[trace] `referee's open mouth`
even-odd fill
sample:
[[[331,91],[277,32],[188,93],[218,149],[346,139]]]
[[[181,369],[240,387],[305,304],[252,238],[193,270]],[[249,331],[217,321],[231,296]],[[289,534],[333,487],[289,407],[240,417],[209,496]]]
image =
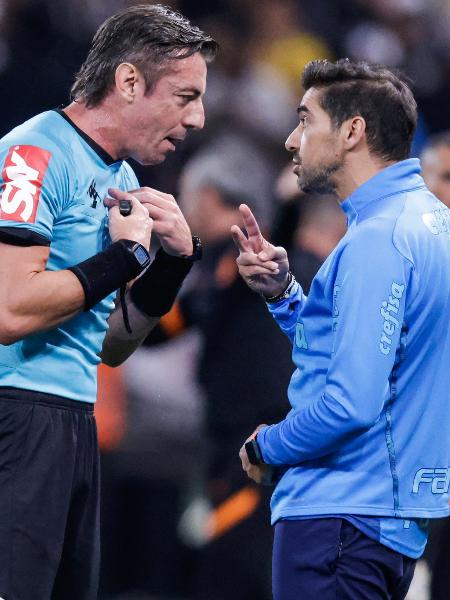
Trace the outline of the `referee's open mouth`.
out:
[[[176,146],[181,143],[184,139],[184,137],[182,138],[178,138],[170,136],[168,136],[165,138],[172,146],[174,151],[176,147]]]

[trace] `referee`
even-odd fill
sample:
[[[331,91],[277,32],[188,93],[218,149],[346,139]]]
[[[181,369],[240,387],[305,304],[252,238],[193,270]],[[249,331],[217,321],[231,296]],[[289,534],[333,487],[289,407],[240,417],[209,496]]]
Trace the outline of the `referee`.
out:
[[[302,190],[334,194],[348,220],[348,230],[314,278],[308,298],[290,273],[286,252],[264,241],[249,207],[241,207],[247,236],[235,225],[232,234],[239,249],[238,268],[249,286],[264,296],[269,310],[292,344],[295,369],[288,392],[292,410],[281,423],[259,426],[240,452],[243,467],[256,482],[276,473],[279,478],[270,504],[275,531],[273,555],[273,591],[275,600],[362,600],[401,600],[406,596],[417,560],[426,545],[428,520],[448,515],[450,472],[450,327],[450,211],[424,186],[418,159],[408,159],[416,122],[416,104],[408,85],[386,68],[344,60],[336,62],[314,61],[306,66],[302,81],[305,92],[298,109],[299,123],[285,144],[293,155],[294,169]]]
[[[6,600],[94,600],[97,595],[99,563],[99,473],[97,440],[93,409],[96,393],[96,370],[100,360],[112,366],[120,364],[134,351],[158,320],[170,308],[180,286],[200,252],[200,242],[192,234],[173,197],[148,188],[141,188],[125,159],[130,156],[142,164],[159,164],[185,137],[189,130],[204,127],[203,95],[205,91],[206,65],[216,52],[216,43],[182,16],[160,5],[132,7],[111,17],[100,27],[72,88],[73,103],[61,110],[49,110],[16,127],[0,141],[1,182],[0,222],[0,597]],[[161,247],[152,263],[148,252],[151,235],[156,235]],[[121,302],[114,302],[118,289]]]

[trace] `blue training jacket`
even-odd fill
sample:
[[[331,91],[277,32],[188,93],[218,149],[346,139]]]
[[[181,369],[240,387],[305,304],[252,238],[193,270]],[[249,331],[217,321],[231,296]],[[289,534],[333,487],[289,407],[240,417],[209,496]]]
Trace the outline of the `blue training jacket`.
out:
[[[271,502],[272,522],[285,518],[338,514],[401,517],[405,519],[443,517],[449,513],[450,451],[450,211],[428,191],[420,175],[420,165],[418,159],[408,159],[384,169],[356,190],[342,205],[348,219],[348,231],[315,277],[308,298],[298,286],[291,298],[269,306],[269,310],[293,344],[293,359],[296,367],[288,391],[292,409],[283,422],[262,429],[257,438],[265,463],[289,466],[276,486]]]

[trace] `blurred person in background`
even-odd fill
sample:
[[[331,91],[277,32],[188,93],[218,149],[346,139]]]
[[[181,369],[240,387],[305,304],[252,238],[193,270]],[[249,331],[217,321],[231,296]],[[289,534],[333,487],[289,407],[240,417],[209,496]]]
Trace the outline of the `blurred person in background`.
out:
[[[316,25],[319,31],[327,30],[335,53],[340,56],[348,56],[355,60],[365,60],[372,63],[385,64],[391,68],[399,68],[409,76],[414,83],[414,89],[420,111],[416,137],[413,147],[414,155],[418,155],[428,132],[438,132],[443,128],[449,127],[450,117],[448,98],[450,83],[449,73],[450,69],[449,52],[450,46],[449,5],[446,0],[374,0],[370,2],[363,0],[336,0],[332,3],[328,2],[321,3],[329,6],[322,9],[323,24],[316,17]],[[330,8],[330,17],[336,25],[332,33],[325,13],[326,8]]]
[[[205,96],[205,108],[208,114],[209,124],[213,127],[203,135],[205,143],[212,141],[217,130],[226,129],[228,122],[233,130],[240,126],[256,140],[259,140],[259,146],[272,153],[275,161],[284,160],[279,148],[279,139],[285,137],[293,125],[291,113],[295,106],[295,97],[287,82],[274,68],[256,59],[251,50],[253,44],[259,33],[245,11],[227,5],[221,12],[213,13],[203,20],[202,24],[220,43],[221,51],[215,64],[208,74],[208,90]],[[282,114],[280,108],[287,112]]]
[[[97,594],[99,559],[99,470],[96,427],[92,412],[96,394],[97,366],[100,360],[113,367],[123,362],[137,347],[172,304],[200,249],[173,197],[148,188],[141,188],[125,159],[130,156],[143,164],[160,164],[191,129],[202,129],[205,120],[202,99],[205,90],[207,62],[215,56],[217,43],[180,15],[158,5],[135,7],[113,15],[100,27],[72,88],[73,102],[63,110],[49,110],[18,126],[1,140],[2,180],[0,206],[0,290],[3,309],[0,324],[0,370],[2,422],[2,506],[13,506],[13,511],[4,511],[0,520],[0,596],[15,599],[95,599]],[[162,246],[151,262],[149,247],[152,231]],[[121,301],[113,306],[119,288]]]
[[[297,97],[299,82],[298,73],[302,72],[305,66],[310,60],[322,58],[332,58],[332,52],[325,40],[321,38],[313,28],[313,24],[309,16],[309,7],[296,0],[280,0],[275,3],[271,0],[260,0],[257,4],[249,0],[230,0],[230,5],[244,13],[251,26],[253,33],[248,45],[252,61],[261,71],[273,72],[287,87],[294,103]]]
[[[244,285],[235,268],[235,250],[229,238],[229,228],[239,214],[240,202],[248,202],[260,219],[263,229],[268,230],[273,210],[272,184],[275,174],[266,155],[259,149],[253,138],[239,129],[224,134],[193,157],[186,167],[181,180],[181,205],[191,227],[200,233],[205,242],[205,257],[191,280],[192,291],[186,290],[179,303],[186,318],[194,319],[203,334],[204,343],[199,359],[198,379],[204,394],[206,405],[206,434],[210,447],[206,495],[211,510],[204,515],[204,539],[201,554],[196,599],[260,599],[271,598],[270,581],[270,557],[272,534],[267,525],[267,510],[268,490],[249,484],[241,470],[235,454],[244,432],[257,416],[281,414],[286,410],[282,390],[290,372],[289,348],[280,339],[267,312],[258,298]],[[296,234],[292,244],[292,252],[300,251],[303,231],[307,237],[321,221],[321,208],[314,209],[312,203],[308,218],[295,228]],[[321,239],[333,239],[334,215],[339,212],[335,202],[330,211],[325,211],[330,218],[320,232]],[[315,254],[316,270],[325,257],[318,250],[318,246],[308,248]],[[273,377],[271,369],[273,355],[277,356],[278,377]],[[302,276],[305,286],[309,287],[308,274],[302,268]]]
[[[450,208],[450,131],[445,131],[429,137],[422,151],[421,157],[422,173],[425,181],[430,189],[446,206]]]
[[[239,250],[238,267],[248,286],[265,297],[268,308],[293,345],[293,357],[297,368],[288,387],[292,410],[284,420],[274,425],[259,425],[239,451],[244,470],[256,482],[279,475],[271,505],[275,534],[273,556],[273,590],[275,600],[335,598],[337,593],[346,598],[405,598],[418,560],[426,545],[428,519],[448,516],[449,408],[448,401],[450,345],[449,328],[441,326],[436,315],[449,313],[450,303],[448,212],[425,187],[417,159],[408,159],[417,118],[416,103],[406,83],[384,67],[342,60],[335,63],[315,60],[305,68],[302,80],[305,93],[298,109],[299,123],[285,144],[292,154],[299,185],[305,191],[335,194],[348,218],[348,231],[314,279],[307,298],[290,272],[286,251],[265,241],[248,206],[240,207],[247,236],[235,225],[231,231]]]
[[[195,577],[193,597],[199,600],[242,600],[271,599],[270,573],[271,533],[267,526],[267,493],[245,479],[236,459],[236,450],[244,433],[257,417],[279,418],[286,408],[282,392],[291,372],[288,344],[278,336],[272,319],[238,276],[235,264],[236,251],[229,237],[229,229],[239,213],[238,206],[244,200],[251,205],[263,224],[269,225],[272,208],[271,187],[275,173],[266,155],[255,142],[252,134],[238,127],[220,134],[187,163],[180,180],[180,204],[190,225],[203,237],[204,257],[192,273],[192,278],[173,310],[162,320],[158,329],[170,334],[170,318],[177,314],[186,328],[195,325],[201,333],[202,340],[196,374],[205,402],[205,435],[208,445],[206,476],[202,498],[197,497],[184,516],[181,531],[184,539],[200,547],[198,569]],[[274,350],[280,360],[278,378],[272,378],[269,368]],[[205,509],[200,520],[195,517],[196,509],[203,504]],[[257,549],[252,542],[256,537],[259,543]],[[256,407],[254,402],[255,394],[259,400]]]

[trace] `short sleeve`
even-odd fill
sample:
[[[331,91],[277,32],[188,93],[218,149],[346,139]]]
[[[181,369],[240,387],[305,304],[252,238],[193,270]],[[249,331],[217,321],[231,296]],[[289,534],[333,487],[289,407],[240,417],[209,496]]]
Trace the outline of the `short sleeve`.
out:
[[[52,143],[35,145],[18,143],[6,147],[0,151],[1,178],[0,183],[0,241],[22,245],[47,245],[51,242],[54,221],[63,209],[69,196],[68,162],[62,151]]]

